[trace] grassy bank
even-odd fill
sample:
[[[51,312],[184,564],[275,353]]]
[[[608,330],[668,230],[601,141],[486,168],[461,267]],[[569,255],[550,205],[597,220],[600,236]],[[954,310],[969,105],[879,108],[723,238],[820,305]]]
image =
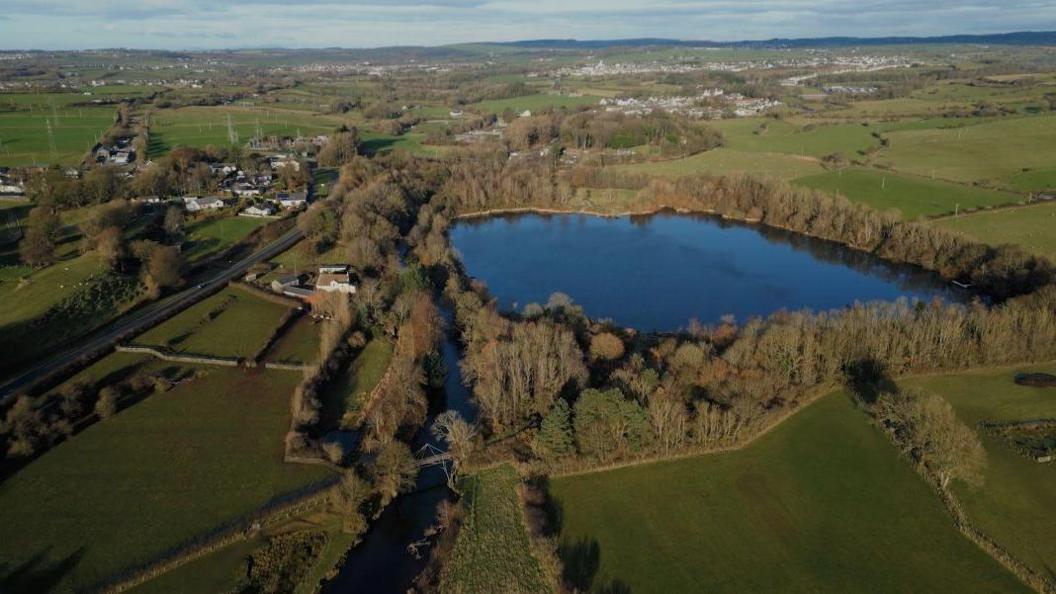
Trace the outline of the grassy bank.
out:
[[[553,592],[552,588],[537,559],[533,556],[519,498],[516,491],[519,480],[513,467],[499,466],[468,477],[463,481],[465,518],[441,573],[439,590],[442,594],[527,593]]]
[[[323,404],[321,414],[324,424],[336,426],[345,414],[357,412],[371,391],[375,388],[387,370],[393,354],[393,344],[386,339],[375,339],[370,341],[350,364],[339,374],[337,378],[326,386],[322,396]]]

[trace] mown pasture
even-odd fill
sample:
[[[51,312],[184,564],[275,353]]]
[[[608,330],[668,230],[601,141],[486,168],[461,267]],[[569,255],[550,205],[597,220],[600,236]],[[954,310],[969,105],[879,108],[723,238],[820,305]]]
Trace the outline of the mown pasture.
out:
[[[320,323],[307,316],[301,316],[286,329],[267,353],[266,360],[271,361],[289,363],[310,363],[319,359],[320,351]]]
[[[1051,202],[1040,204],[944,218],[933,223],[950,230],[962,233],[979,241],[993,245],[1010,244],[1017,245],[1029,251],[1056,261],[1056,203]]]
[[[64,442],[0,484],[0,517],[5,531],[0,543],[0,582],[6,592],[82,591],[127,568],[149,561],[174,547],[257,510],[279,497],[328,479],[331,472],[321,467],[284,464],[282,436],[289,426],[289,396],[300,378],[298,373],[201,367],[201,377],[179,384],[166,393],[152,395]],[[116,361],[105,359],[87,374],[120,375],[123,363],[136,359],[123,358]],[[167,369],[170,365],[150,361],[145,369]]]
[[[226,147],[245,144],[260,131],[264,135],[306,136],[329,133],[346,121],[342,117],[293,111],[233,106],[213,106],[209,107],[188,107],[153,111],[150,119],[151,127],[151,159],[161,156],[177,146],[186,146],[202,148],[209,146]],[[237,143],[232,143],[228,131],[228,120],[237,135]]]
[[[50,107],[38,106],[32,111],[0,112],[0,166],[19,166],[35,164],[51,164],[74,165],[80,162],[92,146],[113,123],[116,108],[111,106],[99,107],[57,107],[53,111]],[[3,96],[0,96],[0,107],[3,103]]]
[[[872,136],[873,128],[856,124],[799,124],[788,121],[769,118],[736,118],[717,121],[708,124],[723,132],[726,140],[725,146],[730,149],[751,152],[788,154],[820,158],[833,153],[842,153],[846,159],[859,158],[859,153],[880,142]]]
[[[233,592],[246,576],[249,556],[264,545],[263,539],[253,538],[237,542],[161,575],[131,590],[132,594],[182,594],[192,592]]]
[[[613,170],[629,173],[643,173],[656,176],[669,177],[680,177],[703,174],[717,175],[746,174],[787,180],[821,173],[825,171],[816,159],[778,153],[748,152],[725,148],[718,148],[685,158],[653,162],[647,162],[612,166]]]
[[[509,110],[520,113],[526,110],[536,112],[551,108],[570,108],[585,105],[595,105],[600,101],[600,97],[588,95],[565,95],[539,93],[504,99],[487,100],[467,105],[468,109],[497,114],[501,115],[504,111]]]
[[[1011,179],[1029,169],[1052,168],[1051,148],[1056,142],[1056,116],[1039,116],[1001,119],[960,128],[938,128],[900,131],[887,134],[890,143],[879,155],[878,162],[886,164],[897,170],[924,176],[969,183],[983,181],[1008,186]],[[1031,190],[1044,188],[1028,188],[1019,182],[1019,190]]]
[[[186,244],[183,250],[184,257],[188,262],[193,263],[220,252],[234,245],[246,237],[253,231],[274,221],[274,219],[238,216],[208,218],[192,223],[187,226]]]
[[[234,288],[227,288],[196,304],[134,339],[135,344],[168,348],[181,353],[233,357],[249,357],[263,347],[277,328],[281,318],[288,308],[282,305]]]
[[[566,576],[586,591],[632,591],[637,594],[693,591],[726,592],[1028,592],[1016,578],[957,532],[935,494],[843,392],[821,398],[742,450],[553,479],[550,486],[558,511]]]
[[[1056,417],[1056,388],[1025,387],[1013,383],[1016,373],[1024,371],[1056,372],[1056,365],[1048,364],[1034,367],[999,370],[982,370],[953,375],[918,378],[905,383],[940,394],[953,406],[960,419],[979,433],[987,455],[984,485],[975,489],[960,485],[954,490],[969,516],[977,526],[1029,565],[1050,579],[1056,579],[1056,519],[1051,516],[1052,502],[1056,500],[1056,473],[1050,464],[1042,464],[1014,451],[1008,444],[980,429],[979,423],[985,421],[1022,421]]]
[[[552,592],[553,588],[538,559],[533,555],[517,489],[519,479],[513,467],[503,465],[479,472],[464,479],[462,483],[464,513],[465,517],[456,537],[454,545],[441,570],[439,590],[440,594],[532,593]]]
[[[893,172],[860,168],[852,168],[796,179],[793,184],[843,195],[855,202],[862,202],[879,211],[897,210],[907,219],[953,213],[958,210],[987,207],[1021,201],[1023,197],[1011,193],[965,185],[957,184]]]

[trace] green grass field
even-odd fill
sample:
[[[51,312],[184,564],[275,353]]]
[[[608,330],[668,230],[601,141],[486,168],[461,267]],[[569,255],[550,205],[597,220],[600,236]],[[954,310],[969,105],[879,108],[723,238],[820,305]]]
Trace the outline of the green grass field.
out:
[[[184,247],[183,253],[188,262],[195,262],[221,251],[237,243],[258,228],[273,222],[273,219],[237,216],[230,216],[221,218],[212,218],[190,224],[187,229],[187,243]]]
[[[0,300],[6,305],[0,312],[0,327],[38,317],[82,286],[90,279],[105,273],[106,267],[93,252],[68,260],[62,261],[50,266],[35,270],[22,267],[11,267],[11,274],[0,277]],[[26,282],[19,282],[25,272],[29,272]]]
[[[553,592],[553,588],[532,551],[519,498],[516,491],[519,480],[513,467],[503,465],[471,475],[463,480],[465,519],[457,535],[454,547],[446,559],[441,572],[439,590],[440,594],[531,593]]]
[[[184,594],[194,592],[230,592],[235,590],[241,580],[246,577],[249,556],[264,544],[261,539],[255,538],[238,542],[161,575],[131,590],[132,594]]]
[[[207,368],[204,377],[179,385],[167,393],[153,395],[63,443],[0,484],[0,514],[4,535],[0,542],[0,580],[6,592],[81,591],[123,569],[149,560],[179,544],[260,508],[273,498],[327,478],[330,472],[320,467],[283,464],[283,435],[289,424],[289,397],[300,376],[296,373]],[[12,574],[22,569],[27,573],[19,584],[11,583]]]
[[[340,562],[341,557],[354,543],[356,538],[342,531],[340,517],[325,513],[314,513],[287,521],[266,529],[263,535],[229,545],[145,583],[130,591],[134,594],[179,594],[203,592],[234,592],[248,572],[250,555],[266,546],[265,535],[269,536],[301,530],[321,530],[327,533],[327,543],[319,557],[296,588],[293,594],[312,594],[317,591],[316,587],[324,578],[326,574]]]
[[[9,166],[57,163],[67,165],[79,163],[86,153],[113,122],[116,108],[111,106],[78,108],[57,106],[55,110],[38,105],[34,111],[0,112],[0,165]],[[48,127],[50,123],[52,140],[49,141]],[[5,95],[0,95],[0,106],[4,103]],[[53,141],[54,152],[50,149]]]
[[[844,195],[853,201],[862,202],[877,210],[883,211],[898,209],[904,218],[913,219],[918,217],[953,213],[958,206],[961,210],[1010,203],[1020,201],[1023,197],[1010,193],[884,171],[854,168],[796,179],[794,184]]]
[[[309,363],[319,359],[320,341],[320,326],[306,315],[302,315],[279,337],[267,354],[266,359],[270,361],[293,363]]]
[[[700,591],[717,592],[1028,592],[1026,587],[956,531],[937,497],[845,394],[836,393],[819,400],[743,450],[551,480],[551,491],[560,510],[565,569],[594,591],[631,591],[637,594]]]
[[[262,347],[276,329],[281,317],[288,309],[284,306],[233,288],[227,288],[198,303],[134,339],[135,344],[167,347],[182,353],[234,357],[249,357]]]
[[[367,395],[373,390],[387,370],[392,357],[393,347],[392,343],[384,339],[372,339],[351,363],[341,371],[335,380],[329,383],[323,391],[321,416],[323,424],[331,428],[336,427],[345,413],[355,413],[362,404]]]
[[[857,158],[859,152],[879,143],[871,135],[873,128],[855,124],[814,124],[800,125],[783,120],[768,118],[735,118],[713,122],[709,124],[723,132],[726,138],[726,148],[750,152],[767,152],[809,156],[818,158],[840,151],[847,159]],[[765,133],[755,134],[764,123],[766,127]]]
[[[272,110],[263,108],[232,106],[214,106],[210,107],[187,107],[176,109],[155,110],[151,118],[151,139],[150,156],[154,158],[163,155],[176,146],[189,146],[203,148],[210,145],[221,147],[231,145],[228,133],[228,117],[238,136],[239,144],[244,144],[256,135],[258,124],[263,135],[312,135],[331,132],[346,121],[341,117],[286,110]]]
[[[969,516],[981,529],[1049,579],[1056,579],[1056,518],[1051,517],[1052,505],[1056,498],[1056,470],[1050,465],[1040,464],[1017,453],[999,440],[979,431],[988,459],[984,486],[976,489],[960,487],[955,491]],[[1050,364],[1029,368],[1000,371],[982,371],[955,375],[914,379],[910,383],[939,394],[947,399],[964,422],[975,429],[981,421],[1009,421],[1056,417],[1056,388],[1037,388],[1018,386],[1013,381],[1016,371],[1035,371],[1056,373],[1056,365]]]
[[[1009,186],[1018,191],[1030,192],[1039,191],[1051,191],[1056,188],[1056,168],[1044,168],[1027,171],[1015,174],[1006,178],[1005,181]]]
[[[753,153],[724,148],[718,148],[682,159],[612,166],[614,170],[630,173],[645,173],[656,176],[677,177],[700,174],[723,175],[738,173],[772,177],[787,180],[821,173],[825,171],[818,162],[812,158],[776,153]]]
[[[891,165],[894,169],[925,176],[967,182],[986,180],[1001,183],[1023,172],[1024,168],[1052,168],[1051,147],[1056,146],[1056,116],[1002,119],[961,128],[912,130],[889,133],[890,145],[880,152],[879,162]]]
[[[504,99],[483,101],[465,106],[469,109],[498,114],[510,109],[518,113],[528,110],[536,112],[549,108],[569,108],[584,105],[595,105],[600,101],[600,97],[586,95],[580,96],[541,94],[536,94]]]
[[[977,240],[994,245],[1007,244],[1018,245],[1029,251],[1056,261],[1056,204],[1051,202],[1025,207],[1008,209],[940,219],[934,223],[944,228],[962,233]]]
[[[137,279],[111,273],[95,254],[90,252],[37,270],[17,265],[0,268],[0,300],[5,306],[0,313],[0,350],[6,354],[0,362],[0,376],[13,372],[26,363],[111,320],[136,304],[142,294],[136,291]]]

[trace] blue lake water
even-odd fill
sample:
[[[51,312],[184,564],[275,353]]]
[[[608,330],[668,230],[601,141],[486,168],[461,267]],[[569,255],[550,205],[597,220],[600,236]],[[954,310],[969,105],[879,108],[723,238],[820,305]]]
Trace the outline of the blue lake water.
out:
[[[912,267],[895,265],[840,245],[759,226],[725,222],[713,217],[663,213],[651,216],[606,218],[584,215],[517,215],[459,221],[450,231],[450,240],[461,256],[468,274],[485,282],[503,309],[520,309],[529,302],[545,303],[552,292],[565,292],[593,318],[610,318],[619,324],[645,330],[673,330],[686,327],[692,317],[709,324],[730,313],[740,321],[782,310],[811,309],[817,311],[844,307],[857,301],[892,300],[899,298],[959,300],[965,298],[936,275]]]

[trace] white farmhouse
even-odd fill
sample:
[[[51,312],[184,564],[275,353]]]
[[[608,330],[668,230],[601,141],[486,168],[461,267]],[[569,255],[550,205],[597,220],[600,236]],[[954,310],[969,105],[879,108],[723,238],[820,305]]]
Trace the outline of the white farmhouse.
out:
[[[192,197],[184,198],[184,205],[187,211],[192,212],[197,212],[211,210],[218,210],[223,208],[226,204],[221,198],[213,196],[200,198]]]
[[[262,203],[250,206],[245,209],[240,213],[242,216],[257,217],[267,217],[274,216],[276,212],[276,208],[272,202],[264,202]]]
[[[334,292],[338,292],[348,294],[354,294],[356,291],[356,287],[351,278],[351,274],[347,265],[324,265],[319,268],[319,272],[315,286],[315,291]]]

